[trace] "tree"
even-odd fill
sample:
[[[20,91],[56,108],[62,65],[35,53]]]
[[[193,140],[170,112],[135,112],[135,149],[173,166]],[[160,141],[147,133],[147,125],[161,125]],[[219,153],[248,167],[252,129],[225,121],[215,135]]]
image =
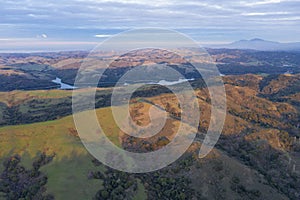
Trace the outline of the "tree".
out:
[[[128,173],[122,172],[109,168],[105,171],[105,173],[98,172],[94,172],[93,174],[97,174],[101,173],[100,179],[104,180],[103,181],[103,189],[99,190],[94,198],[96,200],[117,199],[115,200],[122,199],[132,199],[137,190],[137,182],[134,177],[134,176]]]
[[[4,198],[11,200],[25,199],[40,200],[51,200],[55,198],[49,194],[45,194],[46,190],[45,186],[48,179],[46,175],[40,171],[39,172],[40,167],[45,165],[52,161],[54,155],[48,156],[44,153],[39,156],[37,160],[33,162],[33,169],[27,169],[21,165],[21,158],[18,154],[6,159],[3,164],[4,169],[0,176],[0,195],[2,192]]]

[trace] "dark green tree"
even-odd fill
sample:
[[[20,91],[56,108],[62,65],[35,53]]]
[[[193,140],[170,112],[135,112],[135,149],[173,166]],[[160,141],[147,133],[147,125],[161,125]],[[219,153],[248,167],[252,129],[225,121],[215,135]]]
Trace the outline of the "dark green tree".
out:
[[[6,159],[3,163],[4,169],[0,175],[0,196],[1,196],[9,200],[27,199],[34,200],[51,200],[55,198],[51,195],[46,193],[46,189],[45,185],[46,185],[48,179],[46,175],[40,171],[40,167],[45,165],[52,161],[54,155],[48,156],[43,153],[33,162],[33,169],[27,169],[21,165],[21,158],[19,155],[15,155]]]

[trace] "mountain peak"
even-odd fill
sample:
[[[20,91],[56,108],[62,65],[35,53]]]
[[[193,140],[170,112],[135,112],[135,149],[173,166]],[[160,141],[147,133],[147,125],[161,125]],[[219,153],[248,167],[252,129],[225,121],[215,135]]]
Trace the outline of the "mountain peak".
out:
[[[246,40],[240,40],[226,45],[222,45],[218,46],[218,48],[233,49],[247,49],[265,51],[300,51],[300,42],[292,43],[282,43],[273,41],[265,40],[258,38],[252,38],[254,39]]]
[[[262,42],[266,40],[264,40],[259,38],[255,38],[250,40],[252,42]]]

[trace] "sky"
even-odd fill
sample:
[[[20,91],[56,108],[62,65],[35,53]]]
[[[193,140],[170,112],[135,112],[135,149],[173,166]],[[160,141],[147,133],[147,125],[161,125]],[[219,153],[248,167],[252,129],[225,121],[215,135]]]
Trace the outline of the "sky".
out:
[[[261,38],[267,40],[283,42],[300,42],[300,0],[265,0],[261,1],[255,0],[152,0],[62,0],[58,1],[50,0],[1,0],[0,7],[0,51],[45,51],[68,50],[85,50],[93,48],[96,44],[117,33],[135,28],[155,27],[173,29],[186,34],[203,45],[227,43],[243,39]]]

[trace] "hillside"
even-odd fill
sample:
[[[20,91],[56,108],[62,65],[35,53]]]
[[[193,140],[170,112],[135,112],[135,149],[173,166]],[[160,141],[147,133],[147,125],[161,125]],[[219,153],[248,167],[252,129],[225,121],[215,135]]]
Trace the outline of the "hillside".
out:
[[[34,158],[38,152],[44,152],[48,154],[55,152],[56,156],[54,162],[43,168],[49,178],[49,182],[47,186],[48,192],[54,195],[58,199],[72,198],[73,199],[80,199],[84,198],[88,199],[93,196],[101,185],[101,182],[88,179],[88,172],[100,169],[92,165],[92,158],[87,152],[82,145],[76,134],[71,117],[67,117],[60,120],[27,125],[21,125],[13,127],[4,127],[0,129],[1,153],[2,158],[15,153],[21,154],[24,160],[30,160]],[[183,175],[192,181],[191,185],[197,191],[208,197],[223,196],[229,198],[240,196],[230,189],[232,179],[238,178],[238,182],[233,184],[246,186],[251,194],[251,191],[258,193],[261,198],[273,196],[276,200],[286,198],[278,193],[271,187],[264,184],[265,180],[254,170],[227,156],[223,153],[217,150],[208,158],[194,163],[191,167],[185,166],[184,169],[180,169],[180,164],[173,164],[174,168],[178,168],[179,172],[171,176],[178,176]],[[113,142],[118,143],[118,129],[112,125],[109,131],[113,133],[110,138]],[[108,116],[98,118],[102,123],[111,123],[111,118]],[[207,182],[211,182],[210,186],[206,189],[198,186],[203,185]],[[224,192],[219,193],[215,193],[216,187],[224,188]],[[243,176],[251,176],[253,180],[250,182]],[[98,111],[104,116],[102,112],[108,112],[104,109]],[[200,179],[194,176],[196,174],[200,177],[207,177],[203,179]],[[164,170],[174,170],[172,166]],[[189,150],[194,154],[195,149]],[[244,196],[249,192],[244,191]],[[10,148],[13,144],[14,148]],[[168,175],[172,175],[169,171]]]
[[[21,155],[26,166],[40,152],[56,155],[53,162],[41,168],[48,176],[47,191],[52,194],[58,199],[88,199],[93,197],[101,187],[109,187],[103,178],[93,178],[99,171],[107,176],[119,176],[133,181],[138,187],[127,194],[134,198],[140,198],[156,199],[161,195],[166,196],[169,187],[181,188],[187,192],[177,194],[196,199],[299,199],[299,166],[300,145],[299,138],[299,97],[300,91],[298,85],[300,75],[279,75],[275,76],[243,75],[241,76],[225,76],[224,80],[226,89],[228,113],[222,135],[213,152],[204,159],[198,159],[197,155],[203,134],[208,126],[210,114],[209,107],[209,99],[206,89],[201,87],[198,81],[192,81],[192,85],[197,89],[196,93],[201,110],[201,114],[198,139],[185,155],[176,162],[164,169],[150,174],[130,175],[122,175],[115,171],[108,169],[99,163],[95,162],[82,145],[74,126],[72,116],[62,117],[70,114],[70,91],[19,91],[0,95],[0,99],[4,106],[0,109],[8,110],[14,122],[19,124],[12,126],[3,126],[0,130],[0,146],[1,160],[16,153]],[[172,135],[178,126],[178,118],[180,111],[177,100],[174,95],[158,88],[154,91],[155,86],[148,86],[137,93],[136,99],[132,99],[131,113],[135,122],[146,126],[149,122],[148,111],[150,107],[150,103],[160,105],[168,111],[169,117],[166,126],[158,135],[147,140],[137,140],[121,132],[113,122],[110,110],[105,103],[109,97],[109,91],[100,89],[97,99],[97,115],[101,124],[106,125],[105,132],[114,143],[126,149],[148,151],[157,149],[172,139]],[[14,112],[20,112],[29,116],[33,114],[45,122],[22,125],[19,123],[30,123],[30,119],[25,122],[19,121],[18,115],[13,115]],[[56,107],[60,107],[62,101],[67,112],[61,113],[52,112],[54,121],[49,121],[47,109],[51,110]],[[43,107],[37,107],[36,100],[40,100]],[[177,180],[185,182],[179,185],[171,180]],[[165,188],[165,190],[157,190],[156,187]]]

